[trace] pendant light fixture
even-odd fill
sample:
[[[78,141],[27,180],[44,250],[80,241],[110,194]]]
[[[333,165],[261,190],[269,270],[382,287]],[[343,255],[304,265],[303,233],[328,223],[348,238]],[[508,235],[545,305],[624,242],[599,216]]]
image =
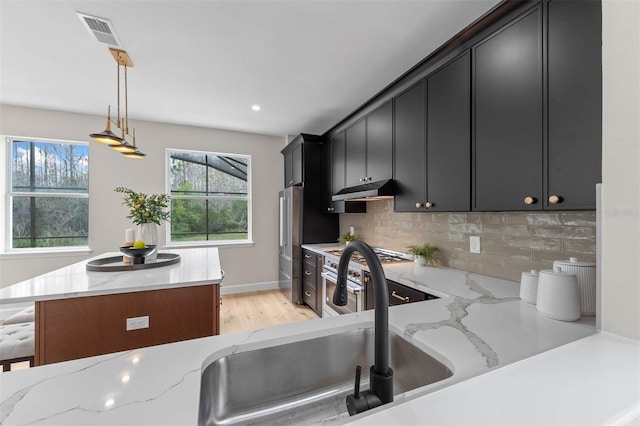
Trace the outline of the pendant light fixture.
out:
[[[117,66],[117,119],[114,123],[117,128],[121,130],[121,137],[119,137],[111,131],[111,126],[110,105],[108,109],[107,123],[106,128],[103,132],[90,134],[95,141],[110,146],[114,151],[122,153],[128,158],[141,159],[147,155],[143,153],[136,147],[135,138],[135,129],[133,129],[132,143],[127,142],[127,137],[131,135],[129,134],[128,111],[128,87],[127,72],[128,68],[133,66],[131,61],[126,51],[113,48],[109,49],[116,62]],[[124,66],[124,86],[125,108],[125,115],[124,120],[121,119],[120,110],[120,68]]]

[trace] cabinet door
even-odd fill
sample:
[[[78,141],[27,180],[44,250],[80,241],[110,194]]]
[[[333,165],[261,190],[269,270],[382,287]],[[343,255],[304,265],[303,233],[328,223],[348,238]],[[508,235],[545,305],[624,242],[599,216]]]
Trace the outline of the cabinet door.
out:
[[[284,154],[284,186],[286,187],[290,186],[294,183],[293,178],[293,156],[291,151]]]
[[[346,186],[348,187],[360,185],[364,183],[364,179],[366,175],[366,120],[362,119],[346,130]]]
[[[300,144],[295,147],[291,153],[292,155],[292,175],[293,185],[299,185],[303,183],[303,144]]]
[[[423,206],[426,199],[426,96],[426,84],[424,80],[394,99],[394,135],[395,139],[394,150],[394,167],[396,190],[396,195],[394,199],[394,210],[400,212],[423,211]]]
[[[427,79],[427,198],[429,211],[470,211],[470,190],[471,186],[470,173],[471,168],[470,101],[470,62],[469,53],[446,65]]]
[[[542,208],[542,131],[543,127],[542,104],[542,75],[541,12],[539,8],[535,8],[494,34],[474,48],[474,102],[475,124],[473,209],[483,211],[520,210],[538,210]],[[526,204],[527,197],[534,201],[530,204]]]
[[[548,17],[549,30],[548,57],[548,160],[545,209],[595,209],[595,184],[601,181],[602,111],[601,58],[601,3],[593,1],[569,1],[553,0],[549,2]]]
[[[284,175],[285,179],[285,187],[296,185],[301,185],[303,181],[303,145],[300,143],[293,148],[292,150],[287,152],[284,157],[285,161],[285,171]]]
[[[392,178],[393,154],[393,146],[392,142],[393,134],[393,127],[392,104],[389,102],[369,115],[366,122],[367,128],[366,154],[367,162],[366,172],[367,180],[373,182]]]

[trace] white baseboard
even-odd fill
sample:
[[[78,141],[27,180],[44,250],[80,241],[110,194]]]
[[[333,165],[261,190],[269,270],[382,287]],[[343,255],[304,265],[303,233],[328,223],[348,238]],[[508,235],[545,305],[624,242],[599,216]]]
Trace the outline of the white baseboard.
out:
[[[225,295],[236,294],[268,290],[279,289],[279,281],[273,281],[271,282],[253,283],[249,284],[231,285],[227,285],[223,284],[220,289],[221,295]]]

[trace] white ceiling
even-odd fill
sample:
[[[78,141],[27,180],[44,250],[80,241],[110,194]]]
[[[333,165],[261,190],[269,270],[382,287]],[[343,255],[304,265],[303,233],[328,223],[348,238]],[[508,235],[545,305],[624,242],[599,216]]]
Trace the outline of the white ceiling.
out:
[[[75,12],[79,11],[111,20],[124,49],[128,52],[134,65],[129,71],[129,115],[131,120],[138,119],[277,135],[294,134],[302,132],[322,134],[462,29],[496,5],[500,0],[374,0],[286,0],[166,1],[138,0],[130,1],[0,0],[0,103],[91,114],[104,115],[108,104],[116,105],[116,64],[105,45],[96,41],[84,27]],[[251,111],[252,104],[260,104],[261,112]]]

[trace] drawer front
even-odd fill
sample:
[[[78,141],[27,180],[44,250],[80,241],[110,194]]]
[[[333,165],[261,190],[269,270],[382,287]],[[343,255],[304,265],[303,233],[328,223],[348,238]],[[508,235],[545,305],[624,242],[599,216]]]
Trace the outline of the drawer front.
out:
[[[389,300],[390,305],[396,305],[421,301],[428,300],[427,294],[421,292],[413,289],[388,280]]]
[[[313,252],[304,249],[303,254],[303,261],[312,265],[315,266],[317,262],[318,256],[318,255]]]
[[[317,298],[316,289],[315,285],[312,285],[306,282],[303,282],[303,298],[304,302],[308,305],[315,311],[317,311]]]
[[[309,281],[315,284],[316,280],[316,275],[317,271],[316,264],[314,263],[303,262],[303,264],[302,279],[305,281]]]

